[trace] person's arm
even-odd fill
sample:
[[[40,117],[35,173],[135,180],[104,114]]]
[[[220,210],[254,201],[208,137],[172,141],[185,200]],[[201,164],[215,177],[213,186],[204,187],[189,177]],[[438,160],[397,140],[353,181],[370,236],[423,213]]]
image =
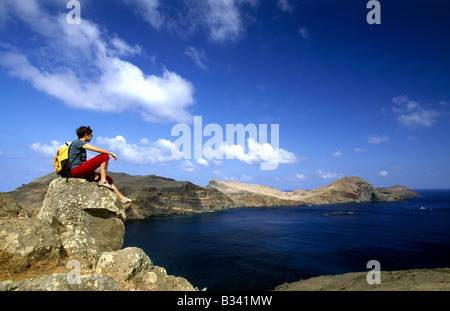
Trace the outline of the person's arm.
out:
[[[82,147],[82,148],[93,151],[98,153],[102,153],[111,155],[114,159],[115,160],[117,160],[117,155],[113,154],[115,153],[110,152],[98,147],[93,146],[89,144],[84,144]]]

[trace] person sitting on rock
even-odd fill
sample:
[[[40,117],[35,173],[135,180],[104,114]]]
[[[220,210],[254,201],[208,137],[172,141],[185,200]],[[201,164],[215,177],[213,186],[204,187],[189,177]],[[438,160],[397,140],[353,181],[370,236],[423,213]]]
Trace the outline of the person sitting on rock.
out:
[[[108,163],[110,159],[109,156],[110,154],[116,161],[118,157],[113,153],[97,147],[93,146],[89,143],[93,137],[92,130],[89,126],[81,126],[76,131],[78,138],[71,145],[69,155],[69,160],[71,163],[71,175],[76,178],[84,178],[89,181],[98,181],[98,185],[102,187],[106,187],[114,191],[124,204],[131,203],[132,200],[122,195],[114,184],[113,179],[109,176],[107,174]],[[90,150],[101,154],[87,161],[86,150]],[[95,172],[100,166],[100,174]]]

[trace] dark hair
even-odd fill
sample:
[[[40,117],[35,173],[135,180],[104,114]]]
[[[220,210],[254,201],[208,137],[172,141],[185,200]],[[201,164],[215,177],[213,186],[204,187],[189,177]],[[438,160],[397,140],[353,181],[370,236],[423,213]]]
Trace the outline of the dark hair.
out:
[[[86,133],[87,134],[89,135],[93,132],[92,130],[89,126],[80,126],[76,131],[77,137],[80,139],[84,137]]]

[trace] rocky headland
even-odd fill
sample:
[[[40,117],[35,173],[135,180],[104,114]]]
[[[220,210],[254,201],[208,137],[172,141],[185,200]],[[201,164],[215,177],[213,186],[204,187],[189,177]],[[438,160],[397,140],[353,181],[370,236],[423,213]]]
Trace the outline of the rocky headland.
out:
[[[287,206],[296,206],[378,201],[391,202],[402,202],[405,197],[416,195],[412,189],[400,186],[385,188],[374,188],[370,183],[356,176],[342,178],[328,185],[312,190],[281,191],[271,187],[254,184],[247,184],[231,180],[225,182],[212,179],[206,187],[199,186],[187,181],[180,181],[153,175],[137,175],[133,176],[122,173],[109,173],[122,193],[135,200],[131,206],[126,212],[126,219],[142,219],[147,217],[188,213],[198,213],[231,208],[246,207]],[[8,193],[16,199],[30,216],[42,206],[49,184],[57,178],[56,174],[51,173],[22,186]]]

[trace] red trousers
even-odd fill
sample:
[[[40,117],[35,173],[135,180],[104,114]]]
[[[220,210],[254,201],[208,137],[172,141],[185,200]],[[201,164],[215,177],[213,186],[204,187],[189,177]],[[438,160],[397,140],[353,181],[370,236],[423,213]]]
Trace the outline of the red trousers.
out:
[[[108,163],[109,159],[110,159],[108,154],[101,154],[87,161],[76,167],[71,170],[71,175],[76,178],[84,178],[89,181],[94,181],[96,176],[95,170],[100,167],[101,163]],[[106,178],[109,184],[113,184],[113,180],[109,175]],[[100,178],[97,179],[100,180]]]

